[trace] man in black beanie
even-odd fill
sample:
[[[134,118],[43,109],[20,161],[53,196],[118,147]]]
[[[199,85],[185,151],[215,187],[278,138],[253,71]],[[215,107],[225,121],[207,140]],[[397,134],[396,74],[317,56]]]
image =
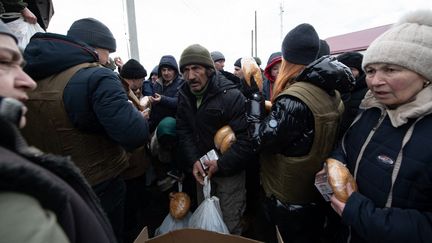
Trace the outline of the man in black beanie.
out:
[[[29,125],[23,132],[29,143],[38,147],[47,152],[70,156],[74,162],[78,166],[93,189],[97,194],[119,240],[122,234],[123,220],[123,207],[125,192],[124,182],[119,176],[122,171],[128,167],[128,152],[145,144],[148,138],[148,124],[142,113],[130,104],[119,77],[111,70],[100,65],[107,61],[109,53],[116,51],[116,41],[108,27],[96,19],[86,18],[75,21],[69,29],[67,36],[53,33],[38,33],[33,36],[24,53],[27,64],[24,69],[37,83],[38,87],[29,94],[28,107],[28,115]]]
[[[234,66],[234,75],[238,77],[240,79],[244,78],[243,77],[243,73],[241,67],[241,59],[243,58],[239,58],[235,61]]]
[[[144,80],[147,75],[147,71],[145,69],[138,61],[134,59],[131,59],[123,65],[120,72],[120,77],[121,77],[127,82],[129,89],[131,89],[137,96],[137,98],[140,98],[140,94],[142,85]]]
[[[337,60],[342,63],[349,67],[352,73],[355,78],[355,84],[350,93],[350,99],[346,102],[345,107],[345,111],[340,130],[340,139],[349,127],[359,112],[360,108],[359,109],[360,104],[364,97],[368,89],[365,78],[367,78],[362,68],[363,54],[356,52],[347,52],[337,56]]]
[[[245,187],[245,168],[248,163],[251,150],[247,132],[247,123],[245,117],[245,98],[235,85],[224,76],[215,71],[213,61],[207,49],[197,43],[186,48],[183,52],[180,59],[180,67],[185,83],[180,90],[177,114],[177,131],[182,162],[188,174],[192,173],[198,184],[203,185],[203,180],[206,175],[211,179],[212,189],[219,199],[224,221],[232,234],[242,234],[242,228],[240,220],[245,209],[246,192]],[[229,125],[235,134],[236,140],[227,151],[220,155],[218,160],[208,160],[204,162],[208,169],[204,170],[199,160],[204,155],[212,149],[217,150],[214,143],[214,137],[217,131],[225,125]],[[198,192],[198,198],[202,200],[202,187]]]

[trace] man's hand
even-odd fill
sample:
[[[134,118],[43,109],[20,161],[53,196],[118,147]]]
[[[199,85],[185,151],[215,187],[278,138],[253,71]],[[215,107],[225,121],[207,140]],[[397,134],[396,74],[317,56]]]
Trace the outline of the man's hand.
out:
[[[205,161],[205,165],[208,166],[208,177],[210,180],[213,175],[214,174],[218,171],[218,165],[217,160],[212,160],[208,161]]]
[[[200,161],[196,161],[193,166],[193,168],[192,172],[196,180],[196,181],[202,185],[204,185],[204,178],[206,175],[206,174],[203,169],[201,164]]]
[[[161,98],[161,95],[157,93],[156,93],[152,96],[150,96],[150,100],[152,104],[156,104],[160,102]]]
[[[37,22],[37,18],[26,6],[21,12],[21,14],[26,22],[33,24],[36,24]]]
[[[331,199],[330,197],[332,207],[339,216],[342,216],[343,211],[345,207],[346,203],[340,201],[334,196],[336,195],[332,195]],[[347,183],[346,185],[349,197],[353,192],[353,190],[350,183]]]
[[[114,60],[115,65],[120,69],[122,68],[124,64],[121,58],[122,57],[115,57]]]

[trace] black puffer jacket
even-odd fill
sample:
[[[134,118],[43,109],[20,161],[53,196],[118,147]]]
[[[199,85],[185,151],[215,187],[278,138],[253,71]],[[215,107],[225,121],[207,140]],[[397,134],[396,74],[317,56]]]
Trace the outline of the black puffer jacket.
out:
[[[233,175],[243,170],[248,162],[250,157],[251,145],[247,132],[247,124],[245,114],[245,98],[234,84],[219,73],[215,73],[210,79],[201,104],[197,109],[196,101],[196,97],[191,93],[187,84],[183,85],[179,93],[179,100],[177,112],[177,132],[179,139],[179,148],[182,154],[182,158],[187,170],[191,170],[194,163],[202,156],[215,147],[213,139],[217,131],[223,126],[228,125],[232,128],[235,133],[237,140],[225,154],[219,158],[218,163],[219,170],[217,175]]]
[[[248,120],[251,125],[250,129],[252,136],[255,150],[263,150],[282,154],[286,156],[302,156],[308,154],[312,145],[314,136],[314,118],[310,109],[299,99],[289,95],[281,95],[275,101],[269,115],[265,117],[264,109],[262,104],[263,100],[262,96],[255,94],[253,98],[249,101],[248,112]],[[334,96],[338,83],[346,80],[353,81],[352,75],[348,68],[333,58],[329,57],[323,57],[309,65],[296,79],[301,82],[307,82],[317,86],[326,91],[329,95]],[[256,102],[261,102],[261,105],[257,105]]]

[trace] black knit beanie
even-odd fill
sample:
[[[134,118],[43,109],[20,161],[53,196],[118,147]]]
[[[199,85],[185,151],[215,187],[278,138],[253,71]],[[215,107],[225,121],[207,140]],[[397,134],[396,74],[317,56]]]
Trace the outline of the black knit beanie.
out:
[[[294,64],[308,65],[316,59],[319,49],[320,43],[318,35],[313,26],[306,23],[304,23],[299,25],[287,33],[283,41],[282,46],[282,54],[284,59]]]
[[[75,39],[83,42],[93,47],[102,48],[108,50],[111,52],[116,52],[116,41],[112,33],[106,25],[97,20],[93,18],[85,18],[76,21],[73,23],[67,33],[67,36],[71,37]]]
[[[361,53],[355,52],[347,52],[337,56],[337,60],[342,63],[349,67],[355,68],[361,73],[363,73],[362,66],[363,55]]]
[[[209,52],[206,48],[198,44],[194,44],[189,46],[182,52],[180,60],[180,71],[183,72],[183,68],[188,65],[195,64],[197,64],[215,69],[213,61]]]
[[[318,59],[323,56],[329,55],[330,53],[330,48],[328,44],[325,40],[320,39],[320,43],[319,50],[317,57],[317,59]]]
[[[240,58],[236,60],[234,64],[234,66],[238,66],[237,67],[241,68],[241,59],[243,58]]]
[[[136,60],[134,59],[130,59],[129,61],[125,63],[121,69],[120,75],[122,78],[129,79],[143,79],[147,76],[147,72],[143,66]]]

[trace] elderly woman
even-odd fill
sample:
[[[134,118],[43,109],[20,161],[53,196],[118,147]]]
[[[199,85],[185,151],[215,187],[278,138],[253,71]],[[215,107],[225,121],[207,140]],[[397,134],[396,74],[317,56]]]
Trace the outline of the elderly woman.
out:
[[[369,90],[361,104],[363,111],[355,120],[345,135],[341,147],[335,151],[332,157],[345,163],[355,178],[358,186],[358,192],[352,192],[346,203],[342,203],[333,196],[331,202],[334,209],[341,216],[344,223],[349,226],[352,242],[432,242],[432,152],[431,148],[432,136],[432,87],[430,83],[432,77],[432,10],[411,12],[372,43],[364,55],[363,66],[366,73],[366,80]]]

